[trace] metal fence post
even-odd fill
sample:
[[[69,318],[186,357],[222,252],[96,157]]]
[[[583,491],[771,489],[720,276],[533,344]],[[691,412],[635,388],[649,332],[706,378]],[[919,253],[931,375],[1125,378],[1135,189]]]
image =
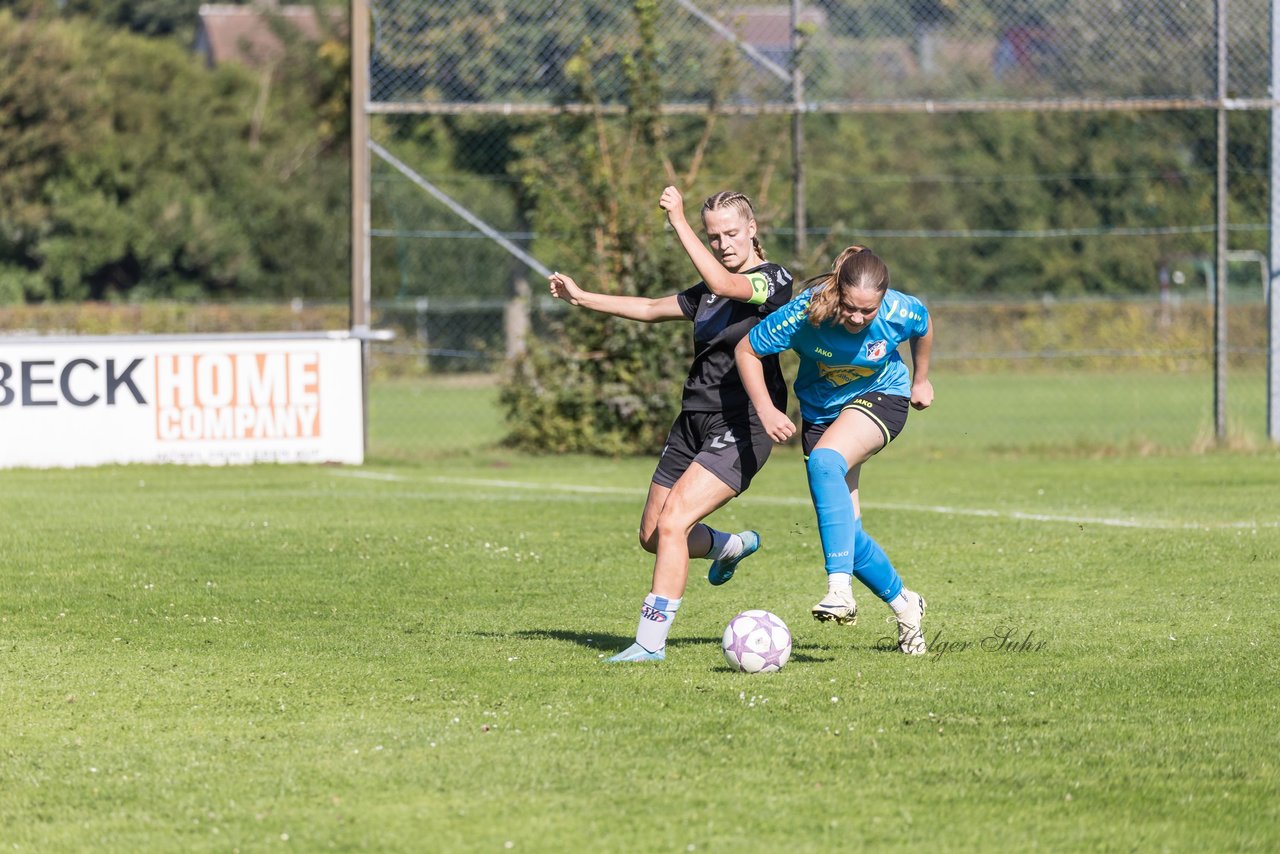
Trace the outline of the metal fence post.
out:
[[[361,336],[364,431],[365,449],[367,453],[369,440],[368,419],[369,371],[371,354],[368,334],[371,327],[370,200],[369,185],[370,181],[369,128],[367,108],[369,97],[369,67],[370,49],[369,12],[367,0],[350,0],[350,68],[351,210],[351,287],[350,326],[353,333]]]
[[[1267,435],[1271,442],[1280,444],[1280,351],[1280,300],[1277,296],[1277,278],[1280,274],[1280,166],[1280,110],[1274,106],[1270,109],[1269,220],[1269,270],[1267,294],[1268,331],[1267,382]],[[1273,99],[1280,91],[1280,56],[1276,55],[1280,47],[1280,0],[1271,0],[1270,65],[1271,92]]]
[[[1217,139],[1216,172],[1215,262],[1214,319],[1214,378],[1213,387],[1215,438],[1220,444],[1226,440],[1227,350],[1227,311],[1226,300],[1227,288],[1228,212],[1227,140],[1228,130],[1226,101],[1228,77],[1227,54],[1227,0],[1217,0],[1215,5],[1216,17],[1217,75],[1216,135]]]
[[[805,94],[803,73],[800,66],[800,54],[803,47],[803,40],[800,28],[800,0],[792,0],[790,17],[791,23],[790,45],[791,49],[791,76],[793,107],[792,120],[793,200],[795,239],[793,252],[795,268],[803,265],[807,247],[807,216],[805,196],[805,161],[804,124]],[[797,273],[803,277],[803,270],[797,268]]]

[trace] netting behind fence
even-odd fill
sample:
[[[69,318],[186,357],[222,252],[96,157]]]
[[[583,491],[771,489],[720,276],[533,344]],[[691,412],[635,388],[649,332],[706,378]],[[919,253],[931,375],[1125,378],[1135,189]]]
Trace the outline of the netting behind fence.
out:
[[[546,210],[546,146],[574,121],[607,136],[627,121],[646,45],[658,70],[665,177],[685,192],[691,217],[702,197],[730,187],[753,197],[766,249],[800,276],[817,273],[850,242],[869,244],[890,263],[896,287],[925,297],[939,317],[937,370],[955,376],[1008,375],[1015,387],[1035,388],[1041,413],[1079,404],[1078,383],[1101,388],[1105,442],[1148,441],[1152,418],[1167,425],[1152,442],[1186,446],[1212,416],[1218,112],[1230,97],[1226,154],[1230,258],[1226,280],[1232,430],[1261,436],[1265,428],[1270,142],[1270,4],[1266,2],[1011,2],[817,2],[803,5],[793,31],[789,4],[759,5],[663,0],[635,4],[384,0],[373,5],[371,135],[413,173],[374,157],[371,230],[375,321],[398,330],[398,342],[374,352],[386,378],[498,373],[529,338],[553,330],[564,306],[544,299],[545,279],[498,241],[527,253],[547,269],[575,269],[570,215]],[[1039,424],[1038,442],[1086,443],[1087,425]],[[647,37],[636,9],[655,6],[658,24]],[[690,265],[688,278],[656,284],[671,294],[697,279]],[[1008,427],[1010,445],[1029,442],[1024,431]],[[1000,444],[998,421],[984,441]]]
[[[661,22],[656,41],[667,103],[704,103],[712,95],[724,55],[738,59],[733,98],[755,104],[792,101],[790,72],[794,63],[803,75],[807,102],[841,102],[1061,98],[1208,99],[1217,96],[1217,4],[1208,0],[1148,0],[1105,4],[1090,0],[862,0],[827,0],[803,4],[794,38],[790,4],[715,2],[711,0],[653,0]],[[422,103],[480,106],[564,103],[581,97],[574,62],[588,63],[596,96],[604,103],[622,103],[638,35],[633,3],[526,0],[379,0],[373,3],[372,101],[416,109]],[[1226,36],[1232,97],[1266,98],[1269,84],[1269,4],[1264,0],[1233,0],[1227,8]]]

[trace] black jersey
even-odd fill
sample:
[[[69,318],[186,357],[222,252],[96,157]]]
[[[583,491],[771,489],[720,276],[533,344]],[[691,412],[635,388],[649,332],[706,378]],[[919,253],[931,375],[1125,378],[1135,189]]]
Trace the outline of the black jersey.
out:
[[[743,273],[753,282],[753,296],[747,301],[718,297],[702,281],[677,295],[682,312],[694,323],[694,358],[684,387],[682,405],[683,411],[731,413],[748,409],[750,402],[736,366],[734,350],[738,342],[764,317],[789,302],[792,296],[792,276],[786,269],[775,263],[767,262]],[[768,390],[775,406],[785,411],[787,398],[786,387],[777,354],[762,358]]]

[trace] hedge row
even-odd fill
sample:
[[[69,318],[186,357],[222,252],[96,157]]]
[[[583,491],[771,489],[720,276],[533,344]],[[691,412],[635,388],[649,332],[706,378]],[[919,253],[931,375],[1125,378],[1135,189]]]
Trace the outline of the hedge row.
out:
[[[1213,308],[1201,303],[1163,306],[1152,302],[1090,301],[1086,302],[942,303],[930,307],[936,329],[935,362],[950,371],[974,372],[1047,369],[1109,369],[1117,366],[1162,370],[1193,370],[1212,364]],[[81,335],[328,331],[348,327],[349,308],[344,304],[206,304],[151,302],[125,305],[92,303],[23,305],[0,308],[0,334]],[[1241,304],[1228,307],[1228,339],[1232,365],[1264,366],[1267,346],[1267,313],[1265,304]],[[392,348],[375,348],[375,360],[382,371],[396,375],[429,373],[431,369],[409,340],[400,340]]]
[[[1032,302],[992,304],[943,304],[930,307],[936,330],[935,358],[948,369],[978,372],[1016,369],[1093,369],[1136,368],[1164,370],[1193,370],[1212,365],[1214,331],[1212,307],[1203,303],[1162,304],[1149,301],[1090,301],[1086,302]],[[1267,341],[1267,314],[1265,304],[1241,304],[1228,307],[1228,347],[1232,365],[1255,366],[1265,364]]]

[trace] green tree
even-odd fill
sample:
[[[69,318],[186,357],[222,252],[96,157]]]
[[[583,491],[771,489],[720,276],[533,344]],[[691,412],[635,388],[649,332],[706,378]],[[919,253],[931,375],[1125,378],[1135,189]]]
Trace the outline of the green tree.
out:
[[[664,296],[689,278],[688,263],[663,231],[663,217],[655,202],[666,179],[653,37],[658,5],[652,0],[636,0],[633,7],[639,27],[639,46],[628,62],[628,110],[625,118],[611,122],[600,111],[550,124],[524,141],[523,181],[535,205],[531,219],[540,233],[563,235],[553,252],[557,264],[591,288],[631,296]],[[515,365],[501,395],[512,444],[529,449],[619,454],[654,451],[659,447],[678,404],[678,386],[688,362],[688,327],[675,323],[647,325],[588,312],[567,311],[560,333],[538,338]],[[598,104],[591,67],[592,47],[588,45],[567,65],[586,102]]]
[[[810,195],[810,222],[826,224],[842,237],[834,243],[869,242],[890,259],[895,278],[907,290],[942,296],[1075,295],[1151,292],[1160,259],[1209,247],[1209,235],[1162,232],[1169,226],[1195,226],[1212,220],[1212,155],[1199,146],[1211,137],[1212,122],[1194,114],[1056,113],[1023,112],[932,116],[847,116],[815,118],[808,129],[810,183],[825,189]],[[914,237],[911,232],[934,232],[956,236]],[[1119,229],[1140,233],[1131,237],[1110,236]]]
[[[334,143],[347,129],[315,120],[321,106],[346,95],[313,85],[315,63],[278,70],[277,86],[238,67],[208,72],[181,46],[168,40],[150,40],[83,21],[20,20],[0,11],[0,299],[55,299],[338,294],[344,288],[345,241],[332,238],[346,234],[345,150]],[[336,80],[345,57],[328,61]]]
[[[125,29],[136,34],[150,36],[171,36],[189,43],[194,35],[201,0],[58,0],[56,5],[64,15],[82,16],[114,28]]]
[[[476,0],[463,9],[453,4],[391,4],[379,11],[372,69],[373,100],[439,100],[451,102],[558,101],[577,90],[576,74],[569,70],[571,59],[588,63],[596,96],[605,103],[619,103],[632,84],[626,64],[636,38],[636,22],[629,5],[611,0],[587,0],[571,3],[541,3],[524,0]],[[669,3],[663,6],[664,20],[652,36],[654,66],[666,83],[666,97],[680,100],[709,96],[723,43],[685,11]],[[595,39],[590,58],[578,52],[583,38]]]

